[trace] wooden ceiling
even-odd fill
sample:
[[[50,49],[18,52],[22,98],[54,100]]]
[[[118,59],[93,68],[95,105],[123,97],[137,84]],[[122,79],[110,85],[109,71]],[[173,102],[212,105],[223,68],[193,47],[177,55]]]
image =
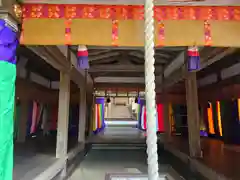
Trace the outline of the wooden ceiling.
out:
[[[89,53],[90,67],[89,71],[92,77],[95,78],[100,76],[117,77],[144,77],[144,49],[138,48],[126,48],[122,47],[120,48],[104,47],[88,46]],[[59,81],[59,72],[30,50],[23,46],[19,46],[17,53],[25,57],[30,60],[26,63],[26,68],[30,71],[38,74],[52,81]],[[166,67],[170,63],[182,52],[187,48],[184,47],[166,47],[162,48],[157,48],[155,52],[155,56],[156,62],[155,66],[156,70],[156,75],[161,75],[163,71],[162,69]],[[215,73],[219,73],[223,69],[231,66],[236,63],[240,62],[240,51],[237,51],[227,56],[205,68],[197,73],[198,80],[210,74]],[[212,58],[226,49],[227,48],[220,48],[208,47],[202,49],[200,55],[202,60],[206,61]],[[217,83],[218,84],[209,85],[205,88],[217,85],[218,87],[223,86],[230,84],[239,84],[240,80],[239,75],[231,78]],[[182,81],[174,85],[167,90],[172,93],[184,93],[185,89],[183,81]],[[144,84],[114,84],[114,88],[116,86],[120,88],[123,87],[135,87],[144,88]],[[99,83],[94,85],[97,87],[113,87],[107,83]],[[71,46],[71,50],[75,53],[77,53],[77,46]],[[78,89],[76,86],[75,90],[78,91]]]
[[[108,77],[144,77],[144,48],[114,47],[105,47],[89,46],[88,49],[89,53],[90,67],[89,72],[93,78],[101,76]],[[158,76],[163,73],[163,69],[173,61],[181,53],[186,50],[186,47],[164,47],[160,48],[155,48],[155,75]],[[240,56],[240,52],[236,52],[227,56],[213,64],[205,68],[196,74],[199,79],[206,76],[209,74],[217,72],[224,68],[228,67],[239,61],[238,58]],[[207,47],[203,47],[200,52],[201,61],[204,62],[208,61],[217,55],[225,51],[228,48]],[[185,93],[185,87],[183,81],[181,81],[171,87],[167,90],[172,93]],[[116,86],[122,87],[139,87],[144,88],[144,85],[138,84],[125,84],[123,83]],[[112,87],[113,85],[108,83],[98,83],[94,85],[97,87]],[[71,46],[71,50],[75,53],[77,53],[77,46]]]
[[[101,76],[124,77],[144,77],[144,48],[126,48],[122,47],[120,48],[108,47],[104,47],[89,46],[88,48],[90,67],[89,72],[93,78]],[[186,48],[182,47],[172,47],[170,48],[165,47],[161,48],[157,48],[155,51],[155,75],[161,75],[163,67],[164,68],[181,53]],[[77,46],[72,46],[71,48],[74,53],[77,53]]]
[[[240,52],[238,49],[237,51],[231,54],[224,57],[220,60],[214,63],[207,67],[202,70],[197,74],[198,78],[201,78],[213,73],[219,73],[223,68],[227,68],[235,64],[240,62]],[[216,52],[219,53],[225,48],[218,48],[216,49],[220,52]]]
[[[237,51],[231,54],[226,56],[198,72],[197,73],[197,78],[200,79],[205,77],[211,74],[218,74],[225,68],[227,68],[235,64],[240,62],[240,50],[237,50]],[[234,84],[240,84],[240,75],[237,75],[223,80],[219,80],[218,82],[204,86],[200,88],[200,91],[209,91],[219,89],[219,90],[227,86]],[[201,52],[203,56],[205,54],[205,59],[210,59],[219,53],[220,53],[227,48],[217,48],[211,47],[213,48],[204,48]],[[168,89],[168,92],[175,93],[185,93],[185,86],[184,81],[182,81],[172,86]]]

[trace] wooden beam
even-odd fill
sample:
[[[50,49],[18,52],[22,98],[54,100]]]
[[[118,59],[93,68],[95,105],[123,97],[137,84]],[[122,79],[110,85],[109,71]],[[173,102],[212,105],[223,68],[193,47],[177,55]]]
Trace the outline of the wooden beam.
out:
[[[180,53],[175,59],[170,62],[168,66],[164,69],[164,77],[167,78],[177,69],[181,67],[184,63],[185,53],[187,51],[184,51]]]
[[[184,66],[182,66],[182,67],[173,72],[169,77],[165,79],[163,86],[166,88],[167,88],[183,80],[184,80],[185,76],[185,72],[186,70]],[[159,81],[156,83],[159,84]]]
[[[237,49],[238,48],[229,48],[227,49],[221,53],[217,54],[216,56],[208,60],[201,63],[200,68],[198,71],[199,71],[216,62],[220,60],[226,56],[231,54],[235,52]]]
[[[155,57],[156,61],[160,62],[161,63],[166,63],[168,62],[167,57],[168,59],[170,55],[168,54],[164,54],[163,52],[163,54],[155,52]],[[137,58],[142,59],[140,60],[144,61],[144,56],[145,58],[144,51],[133,51],[129,53],[129,55],[134,56]]]
[[[29,49],[39,56],[49,64],[56,69],[60,71],[68,71],[68,70],[70,66],[70,62],[65,64],[65,60],[63,59],[65,59],[64,55],[62,58],[60,55],[60,59],[56,60],[58,59],[54,58],[50,53],[49,55],[49,49],[48,51],[42,46],[27,46],[28,50]],[[64,62],[59,62],[62,61]]]
[[[144,77],[107,77],[101,76],[94,79],[95,84],[96,83],[111,83],[115,85],[117,82],[117,84],[120,83],[131,83],[129,84],[136,83],[140,83],[138,84],[143,83],[144,85],[145,81],[144,83]]]
[[[108,49],[105,49],[107,50],[92,50],[88,52],[89,54],[89,56],[95,56],[100,54],[104,54],[109,52],[112,50]]]
[[[71,78],[72,81],[79,87],[81,87],[83,84],[84,78],[81,76],[76,68],[71,68],[70,74]]]
[[[64,55],[57,46],[43,46],[43,47],[49,55],[53,57],[54,60],[63,66],[68,70],[69,70],[71,66],[71,62],[67,56],[64,56]]]
[[[98,65],[90,67],[89,71],[90,73],[93,72],[91,73],[98,72],[125,72],[123,73],[132,72],[144,72],[144,65]],[[162,71],[162,66],[155,66],[156,70],[156,73],[161,73]]]
[[[115,56],[119,56],[121,54],[118,52],[109,52],[111,53],[106,53],[101,55],[91,56],[89,56],[89,60],[90,62],[95,61],[96,61],[107,58]]]
[[[182,65],[179,69],[175,70],[166,80],[164,84],[165,87],[167,87],[171,86],[176,83],[183,80],[186,76],[186,70],[184,65]],[[224,57],[230,54],[231,54],[237,50],[236,48],[229,48],[227,49],[221,53],[212,58],[207,61],[202,62],[199,69],[195,72],[197,72],[205,68],[213,63],[218,61],[222,59]],[[156,83],[159,84],[159,82]]]
[[[89,46],[88,49],[90,50],[94,49],[92,50],[110,50],[108,49],[113,50],[142,50],[144,53],[144,47],[138,47],[120,46],[122,47],[118,46],[119,47],[113,46]],[[172,51],[172,50],[176,51],[180,51],[185,49],[185,47],[155,47],[155,50],[167,50]]]
[[[210,84],[218,82],[218,78],[222,78],[217,74],[219,73],[214,73],[210,74],[200,79],[198,79],[198,86],[199,88]]]
[[[107,88],[105,89],[110,88],[128,88],[132,89],[130,88],[136,89],[140,88],[140,89],[144,90],[145,85],[144,84],[134,83],[119,83],[115,84],[109,83],[96,83],[94,84],[94,88],[98,89],[97,88],[101,89],[105,88],[103,89]]]

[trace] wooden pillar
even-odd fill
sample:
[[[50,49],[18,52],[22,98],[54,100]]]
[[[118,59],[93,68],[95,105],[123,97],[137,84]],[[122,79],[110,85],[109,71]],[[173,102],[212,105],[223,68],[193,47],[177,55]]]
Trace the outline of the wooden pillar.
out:
[[[20,116],[18,125],[19,125],[17,137],[17,142],[22,143],[24,143],[26,139],[27,125],[28,116],[30,101],[26,99],[21,99],[20,102]]]
[[[59,92],[58,119],[57,137],[56,158],[66,158],[67,154],[68,142],[68,131],[69,111],[70,91],[70,77],[69,73],[61,72],[60,73],[60,79]],[[66,176],[66,163],[65,166],[62,172],[62,176]]]
[[[196,73],[194,72],[192,72],[187,74],[185,82],[186,90],[187,111],[188,127],[189,146],[190,156],[193,157],[201,157],[202,153],[201,154],[200,135],[200,124],[199,120],[198,93],[197,84]]]
[[[86,114],[87,116],[86,111],[86,87],[83,86],[80,90],[80,94],[79,111],[79,125],[78,142],[81,143],[85,143],[85,134],[86,118]]]

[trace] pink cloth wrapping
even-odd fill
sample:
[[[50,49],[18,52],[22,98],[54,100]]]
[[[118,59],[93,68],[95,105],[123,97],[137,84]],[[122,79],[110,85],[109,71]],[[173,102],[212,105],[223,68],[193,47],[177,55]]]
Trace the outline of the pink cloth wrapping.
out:
[[[34,100],[33,105],[32,120],[32,121],[31,127],[30,134],[35,133],[37,120],[37,112],[38,106],[36,102]]]

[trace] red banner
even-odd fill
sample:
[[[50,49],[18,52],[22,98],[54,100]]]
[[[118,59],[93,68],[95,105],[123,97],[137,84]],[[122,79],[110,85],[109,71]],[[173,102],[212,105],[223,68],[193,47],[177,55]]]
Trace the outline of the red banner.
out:
[[[123,20],[131,20],[129,19],[138,20],[144,20],[144,10],[143,6],[137,6],[123,5],[121,6],[117,5],[113,6],[103,5],[78,5],[70,4],[66,5],[62,4],[61,5],[53,4],[23,4],[23,18],[55,18],[78,19],[82,18],[87,19],[100,19]],[[227,21],[229,20],[240,21],[240,6],[177,6],[154,6],[154,18],[159,21],[166,20],[223,20]]]

